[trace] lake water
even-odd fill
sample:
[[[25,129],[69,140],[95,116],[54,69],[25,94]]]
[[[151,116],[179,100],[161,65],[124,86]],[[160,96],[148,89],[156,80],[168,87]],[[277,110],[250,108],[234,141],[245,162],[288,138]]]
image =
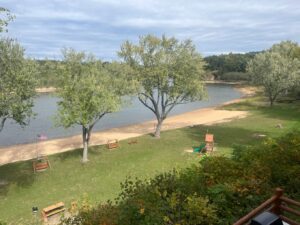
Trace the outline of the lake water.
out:
[[[35,105],[33,109],[37,116],[33,119],[31,119],[30,123],[27,127],[23,128],[11,121],[7,121],[0,135],[0,146],[6,146],[25,143],[36,142],[38,134],[45,134],[50,139],[70,136],[78,134],[81,134],[81,126],[75,126],[68,129],[65,129],[61,127],[54,127],[53,118],[57,110],[57,104],[58,98],[51,94],[40,94],[35,100]],[[136,97],[129,106],[123,108],[121,111],[106,115],[95,125],[93,131],[97,131],[134,124],[155,119],[154,114],[140,103]],[[208,99],[206,100],[176,106],[170,114],[170,115],[174,115],[202,108],[212,107],[237,98],[241,97],[241,93],[239,92],[230,85],[218,84],[207,84]]]

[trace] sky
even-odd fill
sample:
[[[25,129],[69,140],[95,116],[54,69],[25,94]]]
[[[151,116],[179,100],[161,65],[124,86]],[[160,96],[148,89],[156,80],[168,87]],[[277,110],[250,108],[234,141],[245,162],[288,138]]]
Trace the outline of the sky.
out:
[[[269,48],[275,43],[285,40],[300,42],[300,0],[81,0],[0,0],[0,6],[8,9],[17,17],[8,25],[8,36],[17,39],[26,50],[25,53],[28,57],[61,59],[61,49],[65,47],[71,47],[79,51],[93,52],[100,60],[118,60],[117,52],[124,41],[128,40],[134,43],[138,42],[139,36],[149,34],[160,36],[164,34],[168,36],[173,36],[180,40],[191,39],[196,46],[198,51],[204,56],[233,52],[245,53],[251,51],[258,51]]]

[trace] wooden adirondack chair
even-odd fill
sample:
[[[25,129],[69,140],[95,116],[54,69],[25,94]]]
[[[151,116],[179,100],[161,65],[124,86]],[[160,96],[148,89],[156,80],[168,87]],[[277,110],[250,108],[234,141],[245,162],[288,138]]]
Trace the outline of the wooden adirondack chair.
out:
[[[205,136],[206,149],[208,152],[212,152],[214,147],[214,135],[212,134],[208,134],[208,132]]]

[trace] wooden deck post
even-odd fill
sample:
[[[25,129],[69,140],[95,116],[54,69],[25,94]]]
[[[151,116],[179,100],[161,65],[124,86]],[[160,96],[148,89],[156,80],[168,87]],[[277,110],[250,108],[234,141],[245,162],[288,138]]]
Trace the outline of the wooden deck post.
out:
[[[284,191],[282,190],[284,189],[278,188],[275,189],[275,194],[276,198],[274,202],[274,205],[272,209],[272,212],[279,216],[280,214],[281,216],[281,209],[280,207],[282,202],[281,198],[283,194]]]

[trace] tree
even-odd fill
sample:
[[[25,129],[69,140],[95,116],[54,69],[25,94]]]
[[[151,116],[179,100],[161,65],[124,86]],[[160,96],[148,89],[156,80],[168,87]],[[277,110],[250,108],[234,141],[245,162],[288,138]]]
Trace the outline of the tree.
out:
[[[1,38],[0,41],[0,132],[3,130],[5,122],[9,119],[13,120],[20,125],[24,126],[28,124],[30,118],[33,114],[32,108],[33,106],[33,98],[35,95],[35,88],[36,84],[34,76],[35,74],[35,63],[31,60],[24,58],[24,50],[15,40]],[[0,7],[0,33],[6,31],[6,27],[10,21],[14,20],[14,17],[9,10],[2,7]]]
[[[267,51],[259,54],[255,56],[255,58],[248,63],[247,69],[250,74],[252,82],[255,84],[262,85],[264,89],[264,91],[268,98],[271,106],[273,106],[274,102],[277,98],[279,96],[283,94],[294,86],[296,82],[299,78],[300,61],[294,56],[294,49],[297,45],[291,42],[282,42],[279,44],[274,45]]]
[[[35,63],[32,61],[24,58],[24,50],[16,41],[9,39],[0,39],[0,132],[1,132],[7,119],[11,119],[22,126],[27,125],[29,119],[33,114],[32,108],[33,106],[33,98],[35,95],[35,84],[36,86],[35,77]]]
[[[8,9],[1,7],[0,8],[0,33],[6,31],[7,31],[6,28],[9,22],[13,20],[14,18],[14,17],[10,12]]]
[[[45,59],[42,60],[36,60],[37,64],[37,68],[38,74],[37,73],[38,85],[40,87],[55,87],[58,85],[59,81],[59,76],[58,71],[60,70],[56,69],[60,66],[60,61]]]
[[[228,80],[228,78],[232,80],[248,80],[248,74],[244,72],[246,72],[246,68],[248,61],[249,61],[254,58],[254,56],[258,53],[256,52],[250,52],[243,54],[239,53],[235,53],[223,54],[216,56],[216,55],[205,57],[204,59],[207,63],[207,69],[213,72],[217,77],[217,79],[226,80]]]
[[[298,44],[298,43],[287,40],[289,41],[282,41],[282,42],[278,44],[274,44],[271,49],[272,51],[279,52],[280,54],[293,60],[296,59],[300,62],[300,47]],[[300,71],[299,72],[297,78],[295,81],[295,85],[291,88],[294,89],[289,92],[295,92],[293,93],[289,93],[292,94],[292,95],[296,93],[300,96]],[[300,70],[300,68],[298,69]]]
[[[138,97],[141,103],[155,114],[157,122],[155,133],[155,137],[160,137],[160,132],[163,122],[167,117],[170,112],[176,105],[186,103],[190,101],[201,100],[205,92],[203,82],[205,73],[203,68],[205,64],[201,56],[196,51],[195,47],[190,40],[180,42],[174,38],[168,38],[164,36],[160,38],[149,35],[140,38],[139,44],[135,45],[127,41],[121,46],[121,51],[117,54],[136,72],[137,80],[141,88],[138,94]]]
[[[296,98],[296,99],[300,99],[300,73],[297,75],[299,75],[295,85],[291,91],[289,93],[290,96]],[[293,47],[294,48],[290,51],[286,51],[286,52],[291,54],[289,54],[293,59],[295,58],[299,60],[300,62],[300,46],[295,43],[292,43]]]
[[[130,72],[128,66],[115,63],[111,63],[105,64],[98,60],[92,55],[88,55],[83,52],[77,52],[71,49],[63,49],[63,61],[61,71],[61,83],[58,87],[58,95],[61,99],[58,103],[58,116],[57,114],[58,123],[66,128],[76,124],[82,126],[83,152],[82,162],[84,163],[88,161],[88,147],[94,125],[106,114],[119,110],[122,104],[122,96],[129,92],[130,87],[123,78],[123,74]]]
[[[279,53],[281,55],[285,57],[287,57],[291,59],[296,59],[300,60],[300,45],[299,47],[298,43],[294,42],[287,40],[289,41],[283,41],[277,44],[275,44],[271,47],[270,51]]]

